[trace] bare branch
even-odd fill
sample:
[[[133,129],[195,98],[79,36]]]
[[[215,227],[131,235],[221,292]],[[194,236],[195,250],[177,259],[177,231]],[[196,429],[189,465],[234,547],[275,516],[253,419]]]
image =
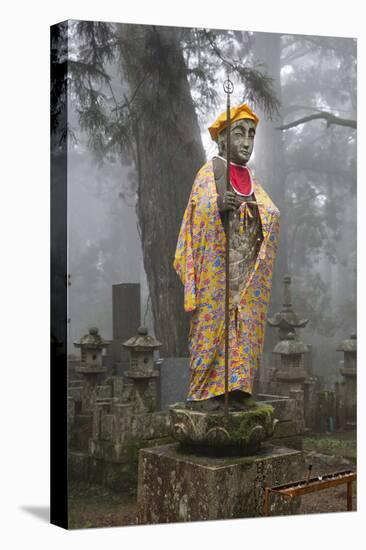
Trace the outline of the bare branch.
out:
[[[312,120],[319,119],[324,119],[327,123],[327,127],[333,124],[347,127],[355,129],[357,128],[357,122],[353,119],[349,119],[341,118],[329,112],[321,111],[294,121],[290,123],[278,127],[275,129],[282,130],[286,130],[308,122]]]
[[[309,53],[313,53],[317,48],[314,44],[306,49],[300,49],[290,54],[285,55],[287,54],[281,56],[281,61],[283,66],[288,65],[286,64],[291,64],[296,60],[309,54]]]

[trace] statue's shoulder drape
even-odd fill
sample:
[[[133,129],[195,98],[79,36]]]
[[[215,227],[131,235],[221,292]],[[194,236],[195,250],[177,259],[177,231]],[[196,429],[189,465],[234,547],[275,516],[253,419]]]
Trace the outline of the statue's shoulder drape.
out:
[[[225,309],[225,251],[226,237],[217,205],[217,193],[213,170],[212,161],[208,161],[199,171],[194,182],[179,234],[173,266],[184,284],[184,310],[192,312],[190,332],[190,386],[188,399],[200,400],[224,393],[224,331]],[[270,296],[273,268],[279,233],[279,211],[259,183],[254,180],[254,192],[258,207],[263,237],[255,265],[242,292],[236,311],[230,309],[229,338],[229,391],[239,389],[251,393],[255,373],[263,346],[266,314]],[[245,209],[245,202],[240,208]]]

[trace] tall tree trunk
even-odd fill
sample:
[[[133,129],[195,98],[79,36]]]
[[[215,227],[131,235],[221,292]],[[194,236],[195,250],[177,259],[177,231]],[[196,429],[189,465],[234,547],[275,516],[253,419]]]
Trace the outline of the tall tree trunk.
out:
[[[255,167],[258,180],[268,192],[281,213],[280,242],[278,250],[273,279],[272,302],[272,309],[278,310],[282,303],[282,278],[288,271],[288,240],[286,208],[286,190],[283,135],[276,127],[282,124],[281,107],[279,116],[270,121],[262,111],[258,111],[261,119],[258,127],[255,148]],[[274,79],[274,91],[280,102],[282,101],[281,78],[281,34],[255,33],[254,54],[255,60],[265,65],[264,70],[268,75]]]
[[[205,159],[199,127],[187,78],[187,70],[179,41],[179,29],[165,27],[122,25],[122,39],[133,45],[133,49],[122,51],[124,69],[129,81],[132,96],[131,113],[138,113],[134,125],[134,134],[136,145],[136,160],[138,175],[138,193],[137,212],[141,235],[144,264],[149,286],[156,337],[163,343],[162,354],[169,356],[182,356],[188,354],[188,317],[183,308],[183,287],[172,266],[178,234],[195,175]]]

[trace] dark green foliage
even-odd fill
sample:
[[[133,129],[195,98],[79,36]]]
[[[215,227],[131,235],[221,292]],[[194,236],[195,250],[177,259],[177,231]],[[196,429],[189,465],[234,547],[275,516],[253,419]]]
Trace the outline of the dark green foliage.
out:
[[[67,36],[68,26],[66,22],[65,24],[55,25],[51,28],[51,53],[50,57],[51,71],[51,89],[50,93],[51,121],[51,132],[57,135],[61,145],[64,141],[66,128],[64,118],[67,88],[67,70],[68,48],[68,41]]]
[[[266,75],[262,65],[249,63],[252,40],[252,34],[247,32],[221,30],[197,29],[190,29],[186,41],[183,41],[183,50],[185,54],[191,86],[196,92],[198,99],[196,105],[197,109],[204,112],[217,105],[217,90],[220,84],[218,77],[219,66],[231,76],[238,76],[243,87],[242,101],[249,101],[254,107],[259,106],[270,116],[278,113],[279,104],[273,89],[273,79]]]
[[[206,112],[217,104],[217,91],[220,84],[218,71],[220,67],[239,77],[243,85],[243,100],[262,107],[269,115],[277,112],[279,104],[273,91],[273,80],[262,71],[260,66],[248,66],[248,56],[252,39],[250,33],[201,29],[183,29],[175,30],[179,35],[179,50],[168,50],[164,44],[164,34],[169,32],[169,27],[149,27],[84,21],[70,22],[71,35],[68,74],[73,99],[76,103],[81,128],[89,133],[89,145],[100,162],[112,151],[122,154],[136,161],[135,141],[136,137],[136,121],[142,116],[152,124],[158,123],[167,134],[179,131],[177,121],[171,117],[171,113],[165,100],[166,96],[180,93],[182,78],[188,78],[195,100],[197,112]],[[124,90],[120,98],[115,96],[110,71],[117,64],[124,69],[117,78],[131,82],[140,82],[135,89]],[[142,62],[143,71],[134,64],[134,56],[143,35],[146,31],[148,35],[145,45],[145,53]],[[183,53],[186,63],[183,74],[174,74],[174,66],[181,67],[179,63],[175,64],[173,59]],[[65,80],[57,79],[54,94],[59,94],[65,90]],[[65,61],[60,59],[59,71],[66,75]],[[150,94],[145,91],[158,80],[159,88],[150,88]],[[138,80],[136,71],[140,72]]]

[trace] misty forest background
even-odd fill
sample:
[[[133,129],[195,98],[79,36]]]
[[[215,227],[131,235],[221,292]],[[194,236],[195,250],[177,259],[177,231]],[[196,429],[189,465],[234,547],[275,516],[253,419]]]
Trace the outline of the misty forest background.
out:
[[[142,294],[141,319],[163,343],[162,356],[182,356],[187,354],[188,315],[183,310],[183,288],[172,266],[178,232],[196,172],[217,151],[207,132],[207,127],[226,107],[222,85],[228,69],[235,88],[231,104],[247,101],[260,116],[253,156],[248,164],[281,211],[281,239],[276,263],[269,317],[282,307],[282,277],[288,273],[293,277],[293,307],[300,317],[309,319],[309,325],[300,332],[302,340],[313,346],[313,366],[315,373],[324,376],[329,384],[336,379],[340,357],[336,350],[337,344],[356,330],[356,39],[344,38],[72,21],[60,28],[56,41],[66,45],[64,33],[68,34],[68,51],[58,50],[56,77],[52,83],[54,132],[62,150],[65,138],[68,146],[69,264],[69,351],[73,352],[72,342],[84,334],[91,325],[98,326],[104,338],[112,338],[112,284],[140,282]],[[267,327],[265,349],[267,362],[277,338],[277,331]],[[64,128],[56,113],[67,95],[69,124]]]

